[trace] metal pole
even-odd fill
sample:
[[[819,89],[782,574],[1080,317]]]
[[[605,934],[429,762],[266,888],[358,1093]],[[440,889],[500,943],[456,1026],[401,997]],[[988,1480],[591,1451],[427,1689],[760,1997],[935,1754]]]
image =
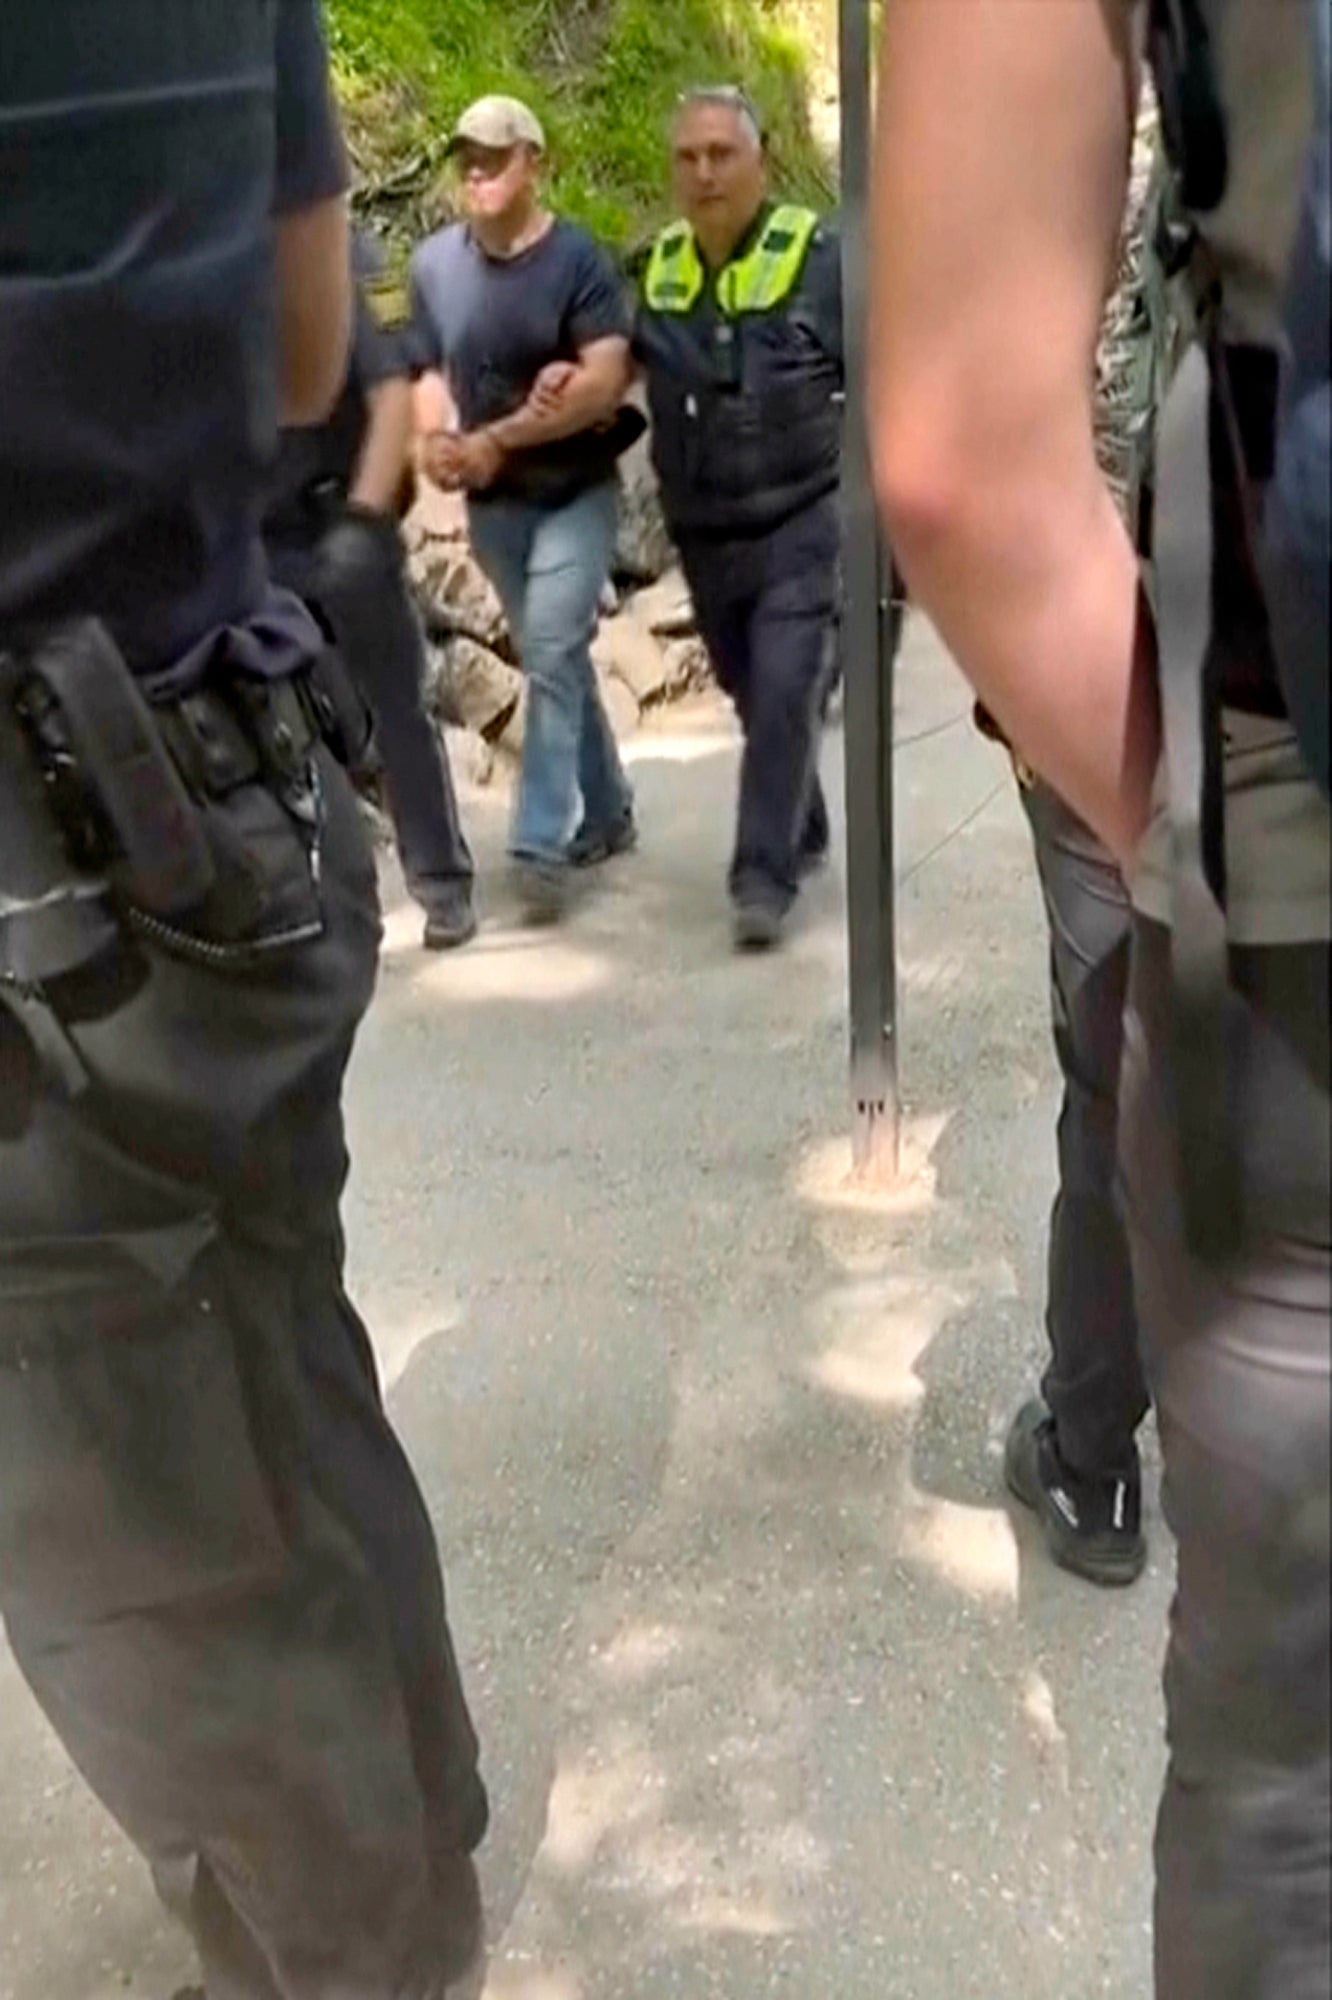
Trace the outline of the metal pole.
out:
[[[843,651],[853,1150],[856,1173],[867,1179],[890,1182],[899,1171],[900,1125],[897,1049],[892,770],[893,667],[898,618],[891,587],[893,569],[882,542],[874,498],[869,454],[866,369],[873,74],[871,0],[840,0],[842,233],[846,348],[846,427],[843,471],[844,559]]]

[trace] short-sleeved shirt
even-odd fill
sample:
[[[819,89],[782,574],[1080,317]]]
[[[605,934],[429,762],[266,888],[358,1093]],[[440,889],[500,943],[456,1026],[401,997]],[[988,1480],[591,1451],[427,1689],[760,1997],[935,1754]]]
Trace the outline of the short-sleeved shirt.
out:
[[[321,425],[284,428],[280,435],[277,459],[269,486],[265,523],[265,537],[304,539],[315,523],[306,503],[323,486],[346,491],[353,481],[368,422],[368,393],[380,383],[409,376],[405,288],[393,285],[386,275],[384,256],[372,238],[358,231],[353,248],[356,283],[352,342],[346,385],[332,413]]]
[[[331,97],[317,0],[63,0],[60,5],[7,8],[0,65],[0,609],[0,635],[83,613],[103,617],[135,671],[152,677],[171,669],[223,626],[254,625],[259,668],[302,643],[304,614],[270,595],[258,526],[277,431],[278,377],[273,216],[338,194],[347,173]]]
[[[1313,7],[1268,4],[1266,0],[1201,0],[1227,123],[1229,174],[1225,197],[1216,209],[1195,219],[1221,277],[1222,333],[1229,341],[1272,346],[1279,340],[1285,277],[1298,216],[1315,102],[1310,36]],[[1327,939],[1332,931],[1332,817],[1288,721],[1228,712],[1225,717],[1224,782],[1226,797],[1226,917],[1232,943],[1263,948]],[[1131,886],[1136,907],[1163,924],[1171,922],[1173,866],[1165,766],[1158,775],[1155,812],[1136,859]]]
[[[509,415],[523,405],[540,371],[554,360],[572,360],[598,339],[630,336],[631,316],[625,289],[610,259],[584,230],[558,220],[541,240],[512,259],[494,259],[485,252],[466,225],[455,225],[433,236],[418,251],[412,265],[412,359],[418,371],[435,368],[447,376],[463,428],[469,431]],[[607,475],[609,467],[578,438],[512,455],[492,495],[559,502]]]

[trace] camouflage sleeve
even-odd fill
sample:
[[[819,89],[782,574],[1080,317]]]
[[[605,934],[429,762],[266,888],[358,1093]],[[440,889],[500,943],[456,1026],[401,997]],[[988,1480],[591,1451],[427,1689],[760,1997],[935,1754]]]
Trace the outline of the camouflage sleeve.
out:
[[[1104,319],[1096,364],[1096,444],[1101,467],[1131,528],[1136,528],[1142,490],[1152,477],[1152,448],[1157,410],[1173,371],[1179,325],[1155,246],[1162,202],[1167,198],[1169,175],[1163,148],[1156,97],[1149,83],[1144,89],[1135,136],[1130,181],[1116,279]]]

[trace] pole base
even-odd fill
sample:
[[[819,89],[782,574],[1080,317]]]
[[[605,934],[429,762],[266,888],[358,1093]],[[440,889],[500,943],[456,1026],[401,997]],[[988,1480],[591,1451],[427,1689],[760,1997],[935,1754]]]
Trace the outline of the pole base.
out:
[[[883,1101],[858,1103],[855,1108],[852,1135],[852,1182],[866,1191],[890,1192],[898,1186],[901,1175],[900,1119],[895,1108]]]

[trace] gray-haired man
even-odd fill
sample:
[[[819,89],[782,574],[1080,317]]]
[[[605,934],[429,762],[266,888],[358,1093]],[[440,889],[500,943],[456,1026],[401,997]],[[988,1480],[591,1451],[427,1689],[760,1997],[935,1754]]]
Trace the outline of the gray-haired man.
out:
[[[816,766],[838,567],[842,352],[840,261],[836,237],[809,209],[772,203],[759,118],[743,92],[720,88],[694,92],[682,103],[671,138],[680,219],[659,236],[646,269],[635,340],[651,403],[655,460],[669,524],[677,541],[715,671],[738,711],[746,735],[737,834],[730,878],[738,945],[761,950],[777,944],[802,877],[826,852],[830,830]]]

